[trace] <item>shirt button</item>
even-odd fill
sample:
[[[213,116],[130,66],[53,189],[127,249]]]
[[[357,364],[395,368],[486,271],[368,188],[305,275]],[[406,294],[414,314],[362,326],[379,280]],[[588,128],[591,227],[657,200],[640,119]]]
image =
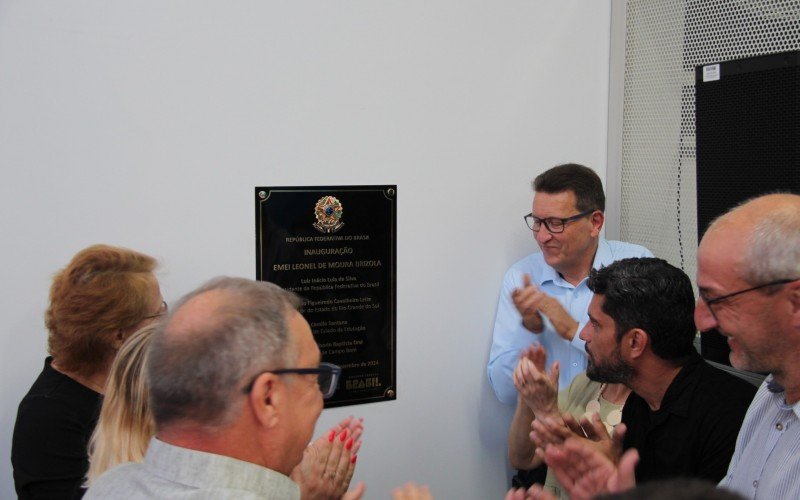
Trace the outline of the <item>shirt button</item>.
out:
[[[754,488],[757,488],[758,486],[758,480],[754,480],[753,483],[752,482]]]
[[[574,367],[576,367],[579,365],[576,363],[572,363],[573,368]]]
[[[779,431],[781,431],[785,428],[784,427],[781,423],[777,423],[776,425],[776,429]]]

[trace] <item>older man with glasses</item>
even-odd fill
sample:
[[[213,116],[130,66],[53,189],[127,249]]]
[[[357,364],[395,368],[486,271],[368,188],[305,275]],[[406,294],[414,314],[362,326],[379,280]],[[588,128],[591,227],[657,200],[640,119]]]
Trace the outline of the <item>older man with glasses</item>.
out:
[[[740,431],[735,451],[727,475],[719,485],[738,492],[748,498],[800,498],[800,196],[789,194],[775,194],[757,198],[731,211],[714,222],[705,234],[699,247],[697,280],[700,296],[695,313],[695,322],[701,331],[715,329],[725,336],[731,349],[730,358],[732,365],[740,369],[770,374],[757,392]]]
[[[515,263],[505,275],[498,305],[488,366],[488,378],[499,400],[510,405],[517,403],[517,391],[511,377],[522,350],[534,343],[543,345],[551,359],[560,363],[559,387],[566,388],[576,375],[584,371],[587,363],[584,342],[578,337],[579,325],[587,322],[587,310],[592,294],[586,283],[590,271],[627,257],[652,257],[651,252],[642,246],[604,239],[600,235],[604,221],[605,198],[600,178],[589,168],[576,164],[565,164],[554,167],[539,175],[533,182],[534,196],[531,213],[523,217],[540,250]]]
[[[273,498],[290,499],[303,497],[355,499],[363,494],[363,485],[345,494],[355,463],[353,436],[344,429],[337,437],[333,429],[327,439],[337,452],[309,462],[309,470],[296,470],[304,456],[325,398],[334,394],[341,368],[320,361],[320,353],[306,321],[297,309],[301,301],[293,294],[271,283],[232,278],[217,278],[186,296],[153,336],[146,370],[157,433],[150,443],[143,463],[121,465],[100,476],[90,488],[85,498],[217,498],[222,499]],[[302,474],[316,473],[315,482],[336,485],[326,490],[337,493],[329,496],[303,490]]]

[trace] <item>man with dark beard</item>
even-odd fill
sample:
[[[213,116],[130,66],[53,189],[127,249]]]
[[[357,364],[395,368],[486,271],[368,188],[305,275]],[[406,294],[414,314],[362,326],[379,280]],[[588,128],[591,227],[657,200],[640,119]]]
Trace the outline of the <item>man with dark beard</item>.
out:
[[[587,375],[590,379],[607,383],[621,383],[633,390],[623,409],[622,421],[626,428],[623,449],[637,448],[641,458],[636,471],[637,482],[681,476],[718,481],[724,476],[734,450],[737,434],[755,391],[754,386],[703,361],[692,344],[696,331],[693,320],[694,298],[691,282],[684,272],[658,258],[634,258],[621,260],[591,273],[587,284],[594,294],[588,309],[590,321],[580,333],[588,355]]]

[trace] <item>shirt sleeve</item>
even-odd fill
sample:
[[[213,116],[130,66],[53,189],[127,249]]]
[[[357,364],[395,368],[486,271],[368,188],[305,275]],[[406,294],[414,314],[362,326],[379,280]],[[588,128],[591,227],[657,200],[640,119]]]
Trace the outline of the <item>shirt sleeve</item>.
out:
[[[82,487],[88,464],[87,448],[89,431],[87,423],[71,412],[66,402],[53,398],[38,398],[22,403],[15,427],[12,448],[12,461],[16,488],[20,499],[81,499],[85,491]]]
[[[588,309],[587,312],[584,316],[577,320],[579,323],[575,335],[570,343],[572,347],[576,349],[582,353],[585,353],[585,342],[580,338],[580,334],[583,329],[589,321],[588,314]]]
[[[505,275],[498,303],[493,333],[493,338],[487,370],[488,379],[498,399],[503,403],[509,405],[516,405],[517,392],[512,380],[511,375],[518,361],[519,352],[525,347],[536,341],[535,335],[523,326],[521,316],[516,309],[511,298],[512,291],[522,284],[521,276],[512,268]]]

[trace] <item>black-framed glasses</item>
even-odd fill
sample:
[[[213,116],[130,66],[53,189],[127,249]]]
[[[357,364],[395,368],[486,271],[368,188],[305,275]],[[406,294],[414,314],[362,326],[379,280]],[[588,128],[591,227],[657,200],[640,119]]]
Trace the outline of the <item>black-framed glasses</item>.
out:
[[[588,210],[573,216],[565,218],[550,217],[542,219],[539,218],[530,213],[524,216],[525,221],[527,225],[532,231],[537,232],[541,229],[542,223],[550,233],[559,233],[563,232],[566,224],[591,214],[595,211],[593,210]]]
[[[142,319],[151,319],[159,317],[165,315],[168,311],[168,306],[166,302],[167,301],[162,300],[161,305],[158,312],[154,314],[146,316]]]
[[[713,314],[712,305],[717,304],[732,297],[740,295],[749,292],[772,286],[787,284],[798,280],[799,278],[793,279],[781,279],[734,292],[720,296],[711,298],[706,297],[702,292],[698,292],[699,296]]]
[[[241,391],[246,394],[250,393],[257,378],[264,373],[283,374],[313,374],[317,375],[317,383],[324,399],[328,399],[334,394],[342,371],[340,367],[330,363],[323,362],[316,368],[290,368],[270,370],[265,370],[256,374],[246,386]]]

